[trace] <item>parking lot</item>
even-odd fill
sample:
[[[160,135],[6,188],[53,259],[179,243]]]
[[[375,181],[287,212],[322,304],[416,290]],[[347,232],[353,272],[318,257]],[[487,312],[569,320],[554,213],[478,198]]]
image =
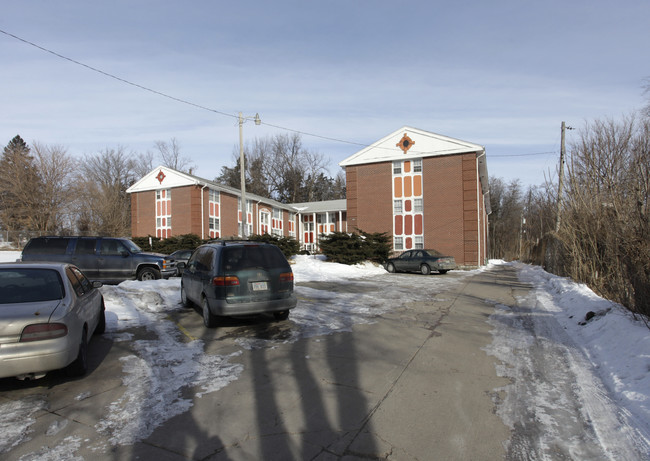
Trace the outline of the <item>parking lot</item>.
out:
[[[449,459],[467,459],[479,454],[482,459],[500,459],[509,431],[494,413],[494,389],[505,383],[495,375],[493,359],[480,349],[492,340],[485,320],[492,308],[470,292],[481,273],[452,272],[446,275],[379,275],[337,283],[327,280],[297,282],[299,304],[287,322],[275,322],[270,318],[226,319],[218,329],[206,329],[198,312],[173,302],[176,281],[134,282],[103,288],[107,306],[108,333],[91,341],[90,372],[85,378],[71,379],[56,371],[39,381],[0,380],[0,395],[3,459],[214,459],[348,459],[372,457],[395,459],[429,459],[432,448]]]

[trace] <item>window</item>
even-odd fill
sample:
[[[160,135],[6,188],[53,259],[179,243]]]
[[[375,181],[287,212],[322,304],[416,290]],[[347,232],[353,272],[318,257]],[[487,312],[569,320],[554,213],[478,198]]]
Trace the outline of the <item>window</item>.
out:
[[[416,173],[422,172],[422,159],[417,159],[413,160],[413,172]]]
[[[415,236],[415,248],[418,249],[422,249],[424,248],[423,237],[424,236]]]
[[[398,162],[393,162],[393,173],[394,175],[401,174],[402,170],[401,161],[396,161]]]
[[[414,201],[414,212],[423,212],[423,199],[421,198],[415,198]]]
[[[402,201],[401,199],[398,199],[394,200],[394,213],[397,214],[401,214],[403,210]]]
[[[220,192],[217,190],[209,189],[209,208],[208,212],[209,230],[209,238],[219,238],[220,234]]]
[[[128,251],[121,242],[112,239],[108,239],[104,238],[101,242],[101,246],[100,253],[107,256],[121,256],[123,252],[128,253]]]
[[[395,237],[394,242],[395,251],[396,250],[402,250],[403,248],[403,238],[401,237]]]
[[[295,227],[296,217],[296,213],[290,211],[289,215],[288,226],[289,236],[294,237],[296,236]]]
[[[91,255],[95,253],[95,249],[97,240],[92,238],[79,238],[76,245],[75,252],[73,252],[77,255]]]
[[[171,237],[171,190],[169,189],[156,190],[156,236],[160,238],[166,238]]]

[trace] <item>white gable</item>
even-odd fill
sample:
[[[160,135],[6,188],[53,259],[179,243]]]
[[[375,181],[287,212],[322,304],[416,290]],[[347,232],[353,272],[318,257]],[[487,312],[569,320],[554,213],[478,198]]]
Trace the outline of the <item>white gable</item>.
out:
[[[128,193],[166,189],[197,184],[200,182],[195,177],[161,166],[159,166],[146,175],[125,191]]]
[[[339,163],[341,167],[355,165],[402,160],[412,158],[418,158],[475,152],[480,153],[484,152],[484,147],[476,144],[405,126],[351,156]],[[402,142],[406,138],[410,146],[407,150],[403,149]]]

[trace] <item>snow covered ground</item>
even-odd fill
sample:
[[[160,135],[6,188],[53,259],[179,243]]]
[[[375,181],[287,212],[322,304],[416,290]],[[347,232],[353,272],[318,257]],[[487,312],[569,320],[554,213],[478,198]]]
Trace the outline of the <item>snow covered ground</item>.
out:
[[[504,389],[506,397],[498,405],[499,416],[515,431],[533,425],[541,431],[539,453],[547,453],[560,439],[575,459],[595,459],[592,453],[584,452],[585,441],[595,440],[611,455],[604,459],[639,459],[633,453],[650,453],[650,330],[622,307],[597,296],[585,286],[547,273],[538,267],[495,261],[490,266],[509,264],[518,270],[520,282],[531,286],[529,296],[518,301],[518,307],[504,306],[486,299],[486,303],[495,305],[491,319],[493,342],[485,351],[501,360],[496,373],[513,379],[513,384]],[[134,354],[123,359],[124,384],[128,389],[120,401],[114,402],[96,430],[109,435],[111,444],[129,444],[148,437],[159,424],[187,410],[193,403],[182,390],[197,389],[196,398],[217,390],[238,379],[243,366],[230,361],[248,349],[273,346],[275,340],[241,339],[238,343],[242,350],[226,356],[206,355],[202,340],[185,341],[168,315],[181,309],[179,291],[180,279],[149,282],[127,282],[102,288],[107,307],[107,332],[114,341],[132,341]],[[364,284],[387,283],[388,276],[383,268],[371,264],[348,266],[325,262],[318,258],[301,256],[295,258],[293,269],[297,283],[315,281],[354,286],[354,290],[330,292],[305,286],[295,287],[300,304],[292,313],[291,320],[297,325],[282,342],[350,330],[354,324],[374,322],[378,315],[395,305],[418,296],[410,286],[393,286],[378,297],[376,290],[363,291]],[[0,455],[28,438],[35,411],[45,403],[29,401],[0,404]],[[595,433],[564,434],[562,424],[563,393],[572,392],[581,404],[579,409],[593,425]],[[478,272],[473,270],[454,277],[430,277],[443,290]],[[143,327],[155,333],[155,339],[134,341],[129,331],[133,327]],[[0,261],[15,261],[19,252],[0,251]],[[521,450],[515,437],[511,444],[511,454]],[[545,379],[539,379],[540,367],[549,369]],[[520,411],[525,407],[537,409],[533,415]],[[590,310],[597,315],[585,323],[585,316]],[[150,401],[148,405],[132,405],[143,400]],[[140,408],[139,414],[132,414],[131,408]],[[71,440],[71,452],[79,441]]]

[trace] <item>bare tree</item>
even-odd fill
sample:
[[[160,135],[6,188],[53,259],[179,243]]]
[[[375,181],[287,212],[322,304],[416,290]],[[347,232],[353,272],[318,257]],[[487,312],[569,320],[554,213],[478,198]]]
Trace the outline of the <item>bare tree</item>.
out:
[[[130,198],[125,190],[134,183],[138,178],[135,172],[133,156],[126,153],[122,146],[116,149],[106,149],[95,155],[86,156],[80,165],[76,182],[76,191],[80,205],[77,211],[77,222],[79,231],[83,233],[96,234],[111,236],[122,236],[129,235],[131,230],[131,215]]]
[[[190,173],[194,166],[191,161],[191,159],[182,155],[180,149],[180,144],[174,137],[169,142],[158,140],[154,143],[156,149],[157,149],[163,165],[178,171]]]
[[[587,284],[600,294],[624,304],[637,312],[650,314],[650,222],[648,212],[648,202],[650,194],[650,121],[646,119],[639,123],[634,117],[628,117],[619,122],[611,120],[597,121],[587,125],[581,132],[580,139],[572,146],[568,172],[568,187],[560,234],[567,256],[566,274]]]
[[[322,154],[309,151],[303,148],[301,138],[299,134],[291,135],[276,135],[270,138],[256,139],[252,146],[245,146],[246,182],[247,191],[274,199],[284,203],[292,203],[319,200],[323,197],[324,182],[334,185],[334,180],[325,176],[326,170],[326,162]],[[234,187],[240,187],[239,160],[238,150],[232,154],[236,165],[232,168],[222,167],[221,175],[215,181]],[[344,190],[344,180],[338,180],[339,188]]]
[[[40,179],[41,189],[38,197],[40,202],[39,211],[32,217],[36,223],[36,228],[47,232],[56,233],[64,229],[72,229],[69,217],[73,210],[74,196],[72,182],[73,175],[77,164],[72,157],[67,154],[67,150],[62,146],[58,145],[48,146],[34,143],[35,165]]]
[[[150,172],[154,167],[154,154],[148,150],[145,154],[135,154],[134,161],[134,173],[137,178],[141,178]]]
[[[522,226],[523,206],[521,186],[517,179],[506,185],[503,179],[495,177],[490,179],[490,204],[492,211],[489,221],[489,249],[491,258],[517,259],[521,257],[520,247]]]

